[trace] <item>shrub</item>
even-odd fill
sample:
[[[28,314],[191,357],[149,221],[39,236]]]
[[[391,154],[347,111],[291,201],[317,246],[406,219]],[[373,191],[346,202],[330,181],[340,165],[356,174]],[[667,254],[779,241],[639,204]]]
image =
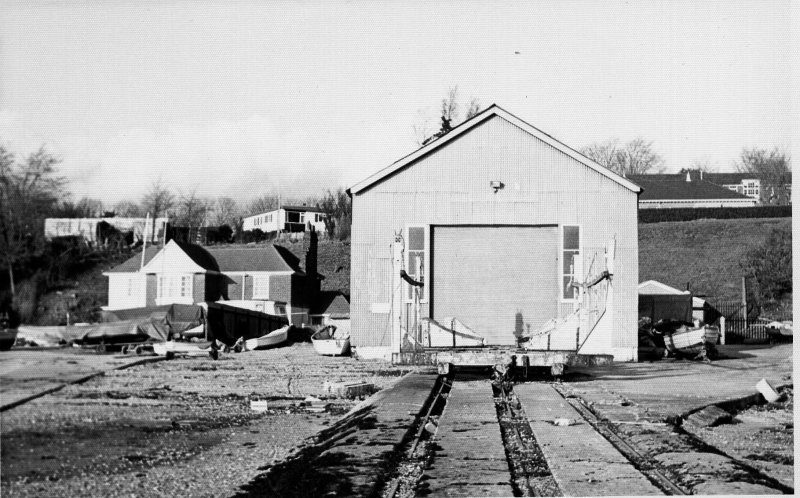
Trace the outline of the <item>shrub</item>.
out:
[[[785,295],[792,292],[792,251],[791,230],[783,228],[784,229],[774,229],[769,235],[766,241],[759,247],[748,252],[741,264],[742,267],[748,276],[752,277],[756,284],[756,293],[763,302],[774,303],[778,301]]]
[[[652,223],[674,221],[687,221],[699,219],[723,219],[746,218],[769,218],[788,217],[792,216],[791,206],[755,206],[753,207],[725,208],[678,208],[656,209],[639,209],[638,218],[640,223]]]

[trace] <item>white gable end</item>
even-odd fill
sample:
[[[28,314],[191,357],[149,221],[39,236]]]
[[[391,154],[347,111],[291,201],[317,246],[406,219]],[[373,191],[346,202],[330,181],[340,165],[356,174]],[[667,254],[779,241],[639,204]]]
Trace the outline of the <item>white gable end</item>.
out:
[[[170,273],[179,273],[183,274],[190,273],[206,273],[207,270],[196,263],[173,241],[170,241],[151,261],[146,264],[142,271],[146,273],[155,273],[159,274]]]

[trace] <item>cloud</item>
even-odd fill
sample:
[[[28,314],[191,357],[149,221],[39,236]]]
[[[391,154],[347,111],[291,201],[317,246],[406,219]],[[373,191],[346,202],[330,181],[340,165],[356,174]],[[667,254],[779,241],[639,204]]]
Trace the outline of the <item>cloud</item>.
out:
[[[263,116],[254,115],[239,121],[224,120],[205,123],[170,124],[160,131],[147,128],[131,128],[117,134],[108,141],[92,174],[71,174],[71,189],[76,197],[88,196],[98,198],[110,205],[124,199],[138,201],[156,181],[180,194],[194,192],[199,196],[217,197],[230,196],[245,205],[249,200],[268,193],[299,197],[319,194],[337,185],[340,174],[310,149],[308,138],[302,134],[282,131],[276,124]]]

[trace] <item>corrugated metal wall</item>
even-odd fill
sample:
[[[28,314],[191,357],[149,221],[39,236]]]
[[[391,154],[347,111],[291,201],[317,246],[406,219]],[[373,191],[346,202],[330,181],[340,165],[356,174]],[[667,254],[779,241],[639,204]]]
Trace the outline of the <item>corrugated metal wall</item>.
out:
[[[491,225],[521,224],[526,225],[579,224],[584,248],[603,247],[615,235],[617,243],[617,274],[615,278],[615,330],[609,340],[609,349],[635,352],[637,343],[636,326],[638,263],[637,218],[637,194],[571,158],[503,119],[495,116],[392,176],[355,195],[353,201],[351,293],[352,338],[355,346],[390,346],[391,322],[402,320],[396,309],[386,313],[374,304],[391,303],[392,293],[401,291],[391,288],[393,275],[391,247],[396,234],[410,225],[441,225],[464,224]],[[495,193],[490,186],[490,181],[502,181],[505,187]],[[559,303],[561,314],[572,312],[572,303]]]

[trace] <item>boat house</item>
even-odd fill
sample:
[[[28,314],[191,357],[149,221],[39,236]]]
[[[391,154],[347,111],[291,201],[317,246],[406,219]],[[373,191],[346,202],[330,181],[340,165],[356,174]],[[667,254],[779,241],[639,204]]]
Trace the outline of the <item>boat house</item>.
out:
[[[567,334],[558,327],[536,340],[537,348],[612,355],[617,362],[637,360],[637,295],[638,273],[637,204],[641,187],[607,169],[494,104],[487,109],[430,143],[349,188],[352,202],[351,342],[358,356],[390,358],[407,346],[409,333],[425,317],[442,324],[459,322],[484,338],[488,346],[515,346],[560,320],[565,321],[582,305],[583,328]],[[611,277],[602,283],[608,290],[598,299],[583,301],[575,282],[583,282],[607,269]],[[613,265],[607,265],[610,243]]]

